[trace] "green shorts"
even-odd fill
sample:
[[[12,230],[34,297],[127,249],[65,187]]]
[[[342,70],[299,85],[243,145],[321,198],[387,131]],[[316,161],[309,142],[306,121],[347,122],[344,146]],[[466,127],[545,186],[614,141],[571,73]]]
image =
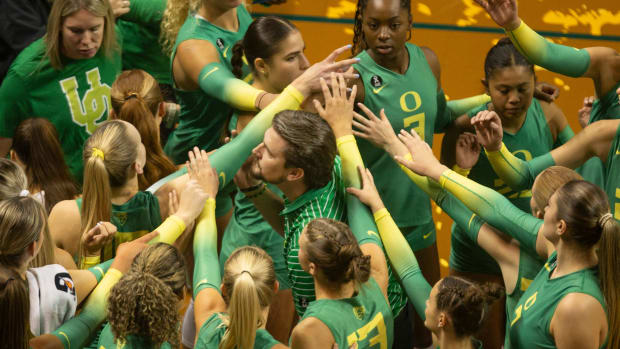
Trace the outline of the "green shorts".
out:
[[[426,223],[419,225],[415,226],[403,227],[399,227],[399,228],[413,251],[418,251],[428,247],[432,245],[436,242],[436,230],[434,221],[432,219]]]
[[[241,227],[235,214],[234,213],[224,233],[220,255],[220,267],[222,275],[225,262],[235,249],[244,246],[251,245],[259,247],[266,251],[272,258],[277,279],[279,283],[279,290],[290,289],[288,278],[288,271],[285,262],[283,252],[284,240],[268,223],[264,221],[254,224],[250,227]]]

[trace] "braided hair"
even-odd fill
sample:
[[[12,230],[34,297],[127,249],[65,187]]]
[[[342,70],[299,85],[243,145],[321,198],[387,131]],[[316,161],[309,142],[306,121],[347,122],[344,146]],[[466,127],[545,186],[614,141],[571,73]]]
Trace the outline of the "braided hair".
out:
[[[354,34],[352,46],[351,51],[353,56],[355,56],[368,48],[364,35],[363,30],[363,17],[369,0],[358,0],[357,6],[354,19]],[[399,0],[401,8],[407,9],[410,23],[412,22],[411,5],[411,0]]]

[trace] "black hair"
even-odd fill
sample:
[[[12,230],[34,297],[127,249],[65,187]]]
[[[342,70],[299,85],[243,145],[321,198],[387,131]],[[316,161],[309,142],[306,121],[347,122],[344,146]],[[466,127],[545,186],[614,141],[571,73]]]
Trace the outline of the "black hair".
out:
[[[242,78],[243,57],[245,57],[252,71],[255,73],[254,62],[256,58],[262,58],[266,60],[273,56],[278,51],[280,42],[286,39],[290,33],[298,29],[288,20],[275,16],[260,17],[253,21],[246,31],[244,38],[235,44],[232,49],[233,55],[231,59],[232,69],[233,74],[238,78]]]
[[[498,41],[498,43],[490,49],[486,57],[484,66],[485,74],[485,79],[488,80],[490,76],[492,76],[495,70],[515,66],[527,66],[534,75],[534,67],[516,48],[509,38],[505,37]]]
[[[364,12],[367,6],[369,0],[358,0],[357,7],[354,19],[354,34],[352,46],[351,51],[353,56],[355,56],[361,52],[367,49],[367,45],[365,40],[362,26],[363,24],[363,20]],[[411,12],[411,0],[399,0],[402,9],[407,9],[409,17],[410,24],[413,20]]]

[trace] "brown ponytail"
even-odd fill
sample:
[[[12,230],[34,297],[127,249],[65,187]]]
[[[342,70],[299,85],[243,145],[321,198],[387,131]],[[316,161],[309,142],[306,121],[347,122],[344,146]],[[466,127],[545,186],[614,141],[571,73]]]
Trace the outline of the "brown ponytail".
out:
[[[142,174],[138,175],[139,190],[145,190],[158,180],[176,171],[176,166],[165,154],[159,140],[159,130],[156,120],[160,104],[164,102],[161,91],[157,82],[151,75],[142,70],[131,70],[122,72],[112,85],[111,94],[112,107],[115,113],[113,119],[125,120],[135,126],[139,133],[146,150],[146,160]]]
[[[350,229],[347,225],[341,222],[325,218],[320,218],[312,221],[306,226],[305,234],[308,242],[305,247],[305,251],[309,261],[315,263],[319,271],[318,277],[324,277],[331,283],[344,284],[352,280],[361,283],[368,281],[370,274],[370,256],[363,255],[358,243]]]
[[[488,283],[480,285],[458,277],[449,276],[440,281],[437,297],[437,309],[447,313],[452,323],[456,336],[460,338],[473,335],[478,332],[483,323],[488,311],[488,307],[497,300],[504,296],[504,288],[494,283]]]
[[[28,190],[40,190],[45,192],[45,206],[48,213],[55,204],[61,201],[74,199],[78,194],[78,187],[71,175],[65,161],[56,129],[49,120],[42,118],[30,118],[21,122],[15,130],[12,147],[18,157],[25,165],[25,172],[29,180]]]
[[[29,297],[27,283],[15,270],[0,266],[0,312],[4,315],[0,321],[0,338],[2,338],[2,348],[6,348],[25,349],[29,348],[27,339],[31,336],[29,324]]]
[[[149,340],[152,347],[158,347],[165,342],[170,343],[173,348],[179,346],[178,326],[180,319],[175,301],[183,298],[186,275],[183,257],[176,247],[163,243],[157,243],[146,248],[134,259],[130,271],[120,279],[110,292],[107,307],[108,320],[116,341],[124,341],[130,335],[136,335],[144,339]]]
[[[246,246],[235,250],[225,263],[222,281],[224,291],[222,295],[228,307],[228,315],[221,318],[228,328],[219,345],[219,349],[248,348],[254,348],[256,330],[267,322],[262,316],[262,310],[270,304],[275,293],[276,278],[272,259],[267,253],[258,247]]]
[[[620,267],[617,262],[620,257],[620,228],[610,212],[607,195],[597,186],[586,181],[571,181],[559,189],[557,193],[558,218],[566,221],[567,231],[562,236],[562,240],[574,242],[585,249],[597,247],[599,263],[599,277],[602,292],[605,298],[607,309],[609,325],[609,333],[608,348],[614,348],[620,346],[620,319],[620,311],[619,307],[620,295]]]
[[[232,72],[235,77],[242,79],[243,71],[242,72],[243,64],[244,52],[243,41],[239,41],[233,46],[232,51],[233,54],[231,58]]]
[[[133,142],[127,131],[127,127],[133,127],[123,121],[117,120],[112,120],[104,123],[91,135],[85,143],[83,152],[84,168],[83,197],[81,211],[81,236],[92,228],[100,221],[110,221],[111,213],[111,188],[123,186],[135,173],[131,166],[136,162],[138,145]],[[84,254],[81,238],[78,253],[79,262],[81,262]]]

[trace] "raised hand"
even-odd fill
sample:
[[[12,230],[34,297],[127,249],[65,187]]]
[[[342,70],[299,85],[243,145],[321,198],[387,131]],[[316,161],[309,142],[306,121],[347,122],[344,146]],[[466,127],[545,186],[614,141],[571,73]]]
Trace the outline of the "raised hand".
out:
[[[480,144],[477,142],[475,134],[466,132],[459,135],[456,145],[456,163],[460,168],[465,169],[471,169],[478,161],[481,149]]]
[[[186,166],[188,170],[188,175],[191,180],[195,180],[202,188],[210,198],[215,198],[219,185],[218,175],[216,169],[212,168],[209,161],[207,153],[204,149],[200,151],[198,147],[194,147],[194,149],[188,153],[189,157],[189,161],[186,162]]]
[[[111,268],[114,268],[124,273],[125,273],[129,270],[132,263],[136,256],[147,247],[149,241],[156,237],[159,233],[156,231],[154,231],[132,241],[123,243],[119,245],[116,252],[116,256],[113,263],[112,262]]]
[[[475,128],[477,140],[487,151],[497,151],[501,149],[503,134],[503,130],[501,120],[495,111],[489,111],[485,110],[480,112],[471,119],[471,125]]]
[[[201,212],[205,204],[207,199],[211,197],[195,179],[190,179],[181,194],[178,211],[174,212],[176,216],[183,220],[186,226],[189,226],[198,216]]]
[[[447,168],[436,159],[429,145],[413,130],[409,133],[403,129],[398,136],[401,141],[405,144],[412,158],[399,156],[395,157],[397,161],[419,175],[427,176],[438,181],[441,175]]]
[[[560,90],[558,86],[544,82],[537,82],[535,87],[534,96],[535,98],[551,103],[558,99],[560,94]]]
[[[331,92],[325,79],[321,78],[320,81],[325,101],[325,108],[316,100],[314,102],[315,107],[322,118],[329,124],[337,138],[347,135],[352,134],[353,107],[357,90],[357,86],[353,86],[350,96],[347,99],[347,86],[343,74],[339,73],[338,74],[331,72]]]
[[[110,6],[115,17],[117,18],[125,14],[130,12],[130,1],[124,0],[110,0]]]
[[[343,74],[346,79],[354,79],[359,77],[358,75],[347,69],[353,64],[359,62],[359,58],[352,58],[339,61],[336,61],[337,57],[347,51],[352,46],[348,45],[339,48],[334,51],[322,61],[314,64],[309,68],[300,76],[294,80],[291,84],[305,96],[309,96],[313,91],[321,91],[320,79],[321,77],[326,78],[332,72],[338,72],[343,70],[347,70],[347,72]]]
[[[355,196],[363,203],[369,207],[373,213],[376,212],[385,207],[374,183],[374,179],[369,169],[365,169],[358,166],[358,170],[362,181],[362,185],[361,190],[353,187],[346,188],[347,192]]]
[[[353,126],[356,128],[352,131],[354,135],[367,140],[376,146],[383,149],[393,157],[399,155],[405,156],[408,152],[408,150],[398,138],[393,129],[383,109],[380,112],[380,118],[375,115],[371,110],[361,103],[357,103],[357,107],[368,117],[366,117],[354,112],[354,117]]]
[[[584,98],[583,105],[578,111],[578,120],[582,128],[584,128],[588,125],[594,100],[594,96],[591,96]]]
[[[520,20],[518,16],[518,9],[516,0],[476,0],[474,1],[486,10],[494,21],[500,26],[509,31],[517,28],[520,24]]]
[[[100,252],[103,247],[114,239],[115,234],[117,230],[116,226],[109,222],[98,222],[95,226],[82,236],[82,242],[86,256],[98,256]]]

